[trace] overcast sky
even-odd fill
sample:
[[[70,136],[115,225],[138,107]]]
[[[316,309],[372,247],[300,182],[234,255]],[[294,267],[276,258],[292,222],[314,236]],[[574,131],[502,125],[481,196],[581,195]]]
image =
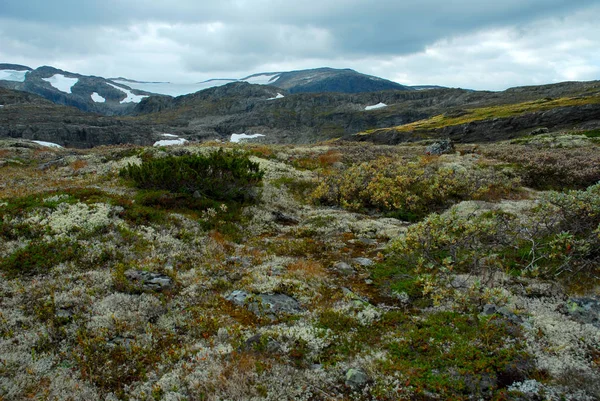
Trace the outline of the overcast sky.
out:
[[[302,0],[159,0],[0,0],[0,62],[23,64],[33,67],[48,65],[77,73],[107,77],[121,76],[138,80],[190,83],[213,78],[241,78],[253,73],[322,67],[349,68],[409,85],[434,84],[455,87],[498,90],[513,86],[576,80],[600,80],[600,0]]]

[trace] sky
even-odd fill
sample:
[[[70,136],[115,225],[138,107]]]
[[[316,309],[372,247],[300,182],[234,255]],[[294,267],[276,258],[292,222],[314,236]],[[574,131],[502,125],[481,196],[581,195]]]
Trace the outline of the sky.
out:
[[[34,68],[47,65],[82,74],[150,81],[189,83],[215,78],[242,78],[254,73],[286,71],[321,67],[348,68],[408,85],[428,84],[486,90],[501,90],[514,86],[543,84],[572,80],[599,80],[600,74],[600,0],[302,0],[101,0],[0,0],[0,62],[22,64]]]

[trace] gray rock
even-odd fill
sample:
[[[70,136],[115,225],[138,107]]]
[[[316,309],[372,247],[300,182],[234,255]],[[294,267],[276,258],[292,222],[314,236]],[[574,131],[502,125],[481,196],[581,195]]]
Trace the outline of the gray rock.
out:
[[[295,225],[299,224],[300,221],[296,217],[285,214],[279,211],[273,211],[272,214],[274,218],[274,221],[280,224],[287,225]]]
[[[368,258],[360,257],[358,258],[356,258],[352,259],[352,262],[357,265],[364,267],[368,267],[374,265],[375,263],[374,261]]]
[[[486,304],[483,308],[482,314],[489,315],[497,314],[503,317],[512,323],[517,324],[517,325],[523,323],[523,319],[519,316],[506,307],[500,307],[500,308],[493,304]]]
[[[266,317],[273,320],[282,315],[302,313],[302,309],[297,300],[285,294],[250,294],[244,291],[236,290],[225,297],[226,300],[230,301],[239,306],[243,306],[258,316]]]
[[[541,127],[531,131],[529,134],[530,135],[538,135],[548,133],[550,132],[548,128],[545,127]]]
[[[333,267],[334,270],[345,276],[351,276],[355,274],[356,270],[351,266],[347,263],[341,261],[334,264]]]
[[[125,277],[131,281],[136,287],[146,291],[162,291],[171,288],[173,284],[172,278],[164,274],[130,269],[125,272]]]
[[[358,389],[365,386],[368,383],[369,379],[365,372],[359,369],[355,369],[351,368],[346,372],[345,379],[345,384],[353,389]]]
[[[595,298],[585,297],[580,298],[571,298],[567,301],[566,308],[567,313],[572,319],[584,324],[590,324],[600,328],[600,300]]]
[[[426,154],[435,155],[439,155],[454,152],[454,146],[451,141],[449,139],[445,140],[439,141],[427,146],[426,150]]]

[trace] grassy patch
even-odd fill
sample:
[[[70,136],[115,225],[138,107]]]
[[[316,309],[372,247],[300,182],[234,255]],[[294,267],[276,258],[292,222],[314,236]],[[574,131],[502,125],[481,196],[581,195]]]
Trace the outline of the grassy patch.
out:
[[[77,259],[83,250],[77,243],[65,240],[58,240],[53,242],[37,241],[33,241],[23,248],[16,251],[7,257],[0,260],[0,271],[6,273],[8,277],[25,276],[44,273],[49,273],[53,267],[59,264]]]

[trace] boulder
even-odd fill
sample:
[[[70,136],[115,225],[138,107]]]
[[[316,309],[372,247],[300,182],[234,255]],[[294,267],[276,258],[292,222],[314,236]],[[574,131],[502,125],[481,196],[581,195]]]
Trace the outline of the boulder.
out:
[[[173,284],[172,278],[164,274],[130,269],[124,272],[126,278],[131,281],[133,285],[145,291],[162,291],[171,288]]]
[[[243,306],[258,316],[265,317],[274,320],[279,316],[283,315],[296,314],[303,311],[297,300],[285,294],[250,294],[246,291],[236,290],[227,295],[225,299],[239,306]]]

